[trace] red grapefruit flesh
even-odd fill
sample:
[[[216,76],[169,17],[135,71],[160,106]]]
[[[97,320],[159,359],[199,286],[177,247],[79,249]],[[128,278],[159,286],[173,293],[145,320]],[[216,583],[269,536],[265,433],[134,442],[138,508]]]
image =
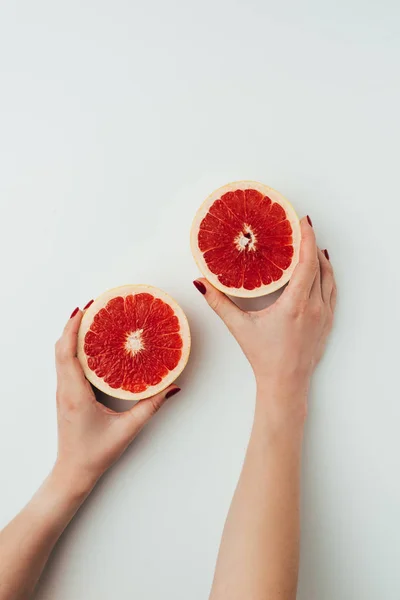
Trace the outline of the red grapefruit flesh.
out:
[[[299,220],[291,204],[278,192],[261,183],[250,181],[242,181],[229,184],[215,191],[202,205],[196,215],[191,229],[191,246],[194,257],[202,273],[215,287],[232,296],[245,297],[257,297],[276,291],[288,282],[298,261],[299,249],[301,237]]]
[[[151,396],[163,390],[175,380],[185,367],[190,351],[190,330],[185,314],[176,302],[164,292],[154,287],[142,285],[128,285],[107,291],[98,298],[87,310],[83,316],[78,336],[78,357],[88,380],[96,387],[107,394],[121,399],[132,400],[140,400]]]

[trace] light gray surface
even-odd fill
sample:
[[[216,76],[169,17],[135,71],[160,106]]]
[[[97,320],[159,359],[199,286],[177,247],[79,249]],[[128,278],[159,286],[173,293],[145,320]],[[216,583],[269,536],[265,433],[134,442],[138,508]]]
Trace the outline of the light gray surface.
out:
[[[254,388],[251,371],[236,345],[190,282],[197,274],[188,245],[190,222],[199,204],[215,187],[240,178],[258,179],[278,189],[292,201],[300,214],[311,214],[321,246],[329,248],[340,288],[337,321],[331,343],[314,383],[306,440],[303,485],[303,528],[300,600],[397,600],[400,596],[399,554],[400,460],[398,368],[399,338],[399,190],[399,10],[394,2],[230,2],[171,2],[8,0],[0,4],[0,54],[1,350],[2,386],[0,428],[1,478],[0,524],[5,524],[27,500],[52,466],[56,450],[53,344],[71,310],[111,286],[132,282],[150,282],[176,296],[190,319],[194,339],[192,359],[181,381],[183,392],[165,408],[99,486],[60,542],[37,594],[37,600],[181,599],[202,600],[207,597],[223,522],[241,466],[252,419]]]

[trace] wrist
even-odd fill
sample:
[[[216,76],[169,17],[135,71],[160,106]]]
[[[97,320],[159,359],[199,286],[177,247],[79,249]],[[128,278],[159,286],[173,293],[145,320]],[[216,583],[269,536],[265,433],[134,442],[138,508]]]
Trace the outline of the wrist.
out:
[[[83,502],[90,493],[96,483],[97,480],[85,473],[81,472],[77,469],[61,462],[57,460],[48,478],[49,485],[56,494],[72,503],[76,503]]]
[[[302,395],[307,396],[309,391],[310,383],[310,377],[305,375],[279,376],[274,377],[269,375],[259,375],[255,374],[257,390],[257,395],[270,394],[286,396],[287,395],[299,396]]]
[[[307,414],[308,395],[309,387],[309,380],[302,379],[292,380],[276,380],[269,378],[257,378],[257,393],[256,400],[255,421],[271,434],[287,435],[296,439],[302,439],[303,431]]]
[[[69,477],[66,471],[56,464],[46,479],[26,507],[25,510],[30,513],[32,521],[41,525],[42,529],[52,536],[58,537],[78,510],[89,494],[92,488],[87,485],[77,485],[75,480]]]

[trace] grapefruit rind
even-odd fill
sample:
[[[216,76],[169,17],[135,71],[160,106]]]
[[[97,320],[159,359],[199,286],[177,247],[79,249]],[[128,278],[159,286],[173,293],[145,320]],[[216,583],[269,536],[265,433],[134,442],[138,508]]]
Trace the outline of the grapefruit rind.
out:
[[[230,183],[215,190],[202,204],[196,214],[192,224],[190,241],[191,245],[191,250],[195,261],[200,271],[203,275],[214,287],[231,296],[245,298],[258,297],[270,294],[276,291],[285,285],[289,281],[298,262],[299,256],[301,237],[300,221],[291,203],[279,192],[268,186],[259,182],[244,180]],[[252,290],[242,288],[226,287],[219,281],[218,276],[211,272],[204,259],[203,254],[198,245],[198,236],[200,225],[213,203],[228,192],[247,189],[253,189],[268,197],[274,202],[276,202],[283,207],[292,228],[293,245],[294,253],[292,261],[289,267],[284,271],[282,276],[279,280]]]
[[[78,334],[78,348],[77,355],[86,377],[92,385],[109,396],[124,400],[136,401],[151,397],[162,391],[174,382],[184,369],[187,363],[190,354],[191,338],[189,324],[186,315],[176,301],[164,291],[149,285],[140,284],[138,285],[127,285],[109,289],[98,297],[85,312],[83,316]],[[131,294],[137,294],[139,293],[147,293],[162,300],[170,305],[179,321],[180,327],[180,333],[183,342],[182,355],[176,367],[165,376],[160,383],[154,386],[150,386],[144,391],[139,393],[135,393],[121,389],[112,388],[101,378],[96,375],[97,374],[88,367],[87,356],[84,351],[85,335],[89,330],[95,315],[113,298],[121,296],[125,297]]]

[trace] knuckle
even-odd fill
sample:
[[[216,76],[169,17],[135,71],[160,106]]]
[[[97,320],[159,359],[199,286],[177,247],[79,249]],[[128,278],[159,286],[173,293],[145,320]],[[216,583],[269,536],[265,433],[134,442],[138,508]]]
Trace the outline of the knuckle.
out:
[[[212,309],[216,312],[218,312],[220,307],[220,301],[218,297],[219,296],[214,295],[210,298],[209,303]]]
[[[291,318],[296,319],[302,314],[302,312],[299,306],[295,304],[292,303],[287,306],[287,313]]]
[[[300,317],[305,313],[307,304],[302,300],[298,301],[294,301],[293,298],[287,305],[287,313],[288,313],[290,317],[296,319]]]
[[[57,392],[56,397],[56,402],[57,406],[63,410],[65,415],[65,411],[69,412],[73,412],[76,409],[77,405],[73,398],[70,394],[68,394],[61,392]]]
[[[60,347],[62,342],[60,337],[60,339],[57,340],[55,344],[55,355],[57,359],[61,351]]]
[[[326,270],[327,270],[329,274],[333,275],[333,266],[331,262],[330,262],[327,258],[325,262],[326,264]]]
[[[332,329],[333,325],[333,318],[331,314],[328,314],[326,318],[323,329],[323,335],[325,339],[329,334]]]
[[[57,389],[56,394],[56,403],[57,405],[61,405],[63,398],[63,397],[59,389]]]
[[[150,399],[150,415],[152,416],[156,414],[159,410],[162,404],[162,398],[159,396],[155,396]]]
[[[209,304],[212,309],[228,326],[232,326],[232,321],[235,319],[235,315],[233,311],[229,310],[229,306],[227,306],[223,300],[217,295],[211,298]]]
[[[323,271],[324,277],[333,284],[334,284],[334,280],[333,269],[330,263],[327,260],[328,264],[329,265],[324,265],[323,267]]]
[[[313,321],[318,322],[322,319],[324,311],[324,309],[322,303],[317,303],[310,307],[310,316]]]
[[[72,394],[65,382],[58,381],[56,392],[56,405],[64,411],[70,411],[74,409],[77,403],[74,400],[74,394]]]
[[[55,347],[55,353],[56,359],[59,364],[63,364],[67,361],[68,357],[68,352],[65,344],[63,339],[61,338],[56,342]]]

